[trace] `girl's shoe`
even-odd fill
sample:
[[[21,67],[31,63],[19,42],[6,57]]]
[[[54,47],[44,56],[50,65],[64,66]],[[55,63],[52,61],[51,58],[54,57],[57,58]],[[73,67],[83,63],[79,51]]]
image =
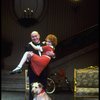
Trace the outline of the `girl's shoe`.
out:
[[[22,69],[18,67],[13,70],[8,73],[12,74],[21,73],[22,71]]]

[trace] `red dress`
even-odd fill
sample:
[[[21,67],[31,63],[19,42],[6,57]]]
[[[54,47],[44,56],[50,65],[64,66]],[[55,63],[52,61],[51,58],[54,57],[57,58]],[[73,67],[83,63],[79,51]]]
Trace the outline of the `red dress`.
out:
[[[42,56],[40,56],[36,54],[33,55],[31,59],[31,66],[32,70],[36,73],[35,74],[39,76],[44,69],[45,67],[46,69],[46,67],[50,61],[51,59],[52,58],[45,53],[48,51],[53,51],[54,53],[54,49],[52,47],[48,46],[44,46],[42,47],[43,49]]]

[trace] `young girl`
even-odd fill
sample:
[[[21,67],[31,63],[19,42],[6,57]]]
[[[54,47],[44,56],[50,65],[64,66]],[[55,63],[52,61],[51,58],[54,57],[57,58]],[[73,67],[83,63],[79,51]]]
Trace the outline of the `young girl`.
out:
[[[51,34],[49,34],[45,39],[45,44],[47,45],[40,47],[35,46],[32,42],[28,43],[31,44],[31,45],[34,49],[39,50],[42,52],[42,55],[40,56],[36,54],[31,51],[25,52],[19,64],[15,69],[10,72],[10,74],[12,74],[17,73],[22,71],[22,69],[21,71],[22,67],[27,60],[30,60],[31,64],[31,68],[35,73],[35,74],[39,76],[44,69],[48,64],[50,62],[51,58],[54,58],[55,56],[55,55],[54,51],[57,44],[57,37],[55,35]]]

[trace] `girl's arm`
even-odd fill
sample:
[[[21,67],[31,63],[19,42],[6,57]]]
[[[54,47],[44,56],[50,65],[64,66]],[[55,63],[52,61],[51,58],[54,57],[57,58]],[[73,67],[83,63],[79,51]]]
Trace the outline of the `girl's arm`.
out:
[[[40,50],[42,52],[43,51],[42,47],[38,46],[36,46],[31,42],[28,43],[36,50]]]

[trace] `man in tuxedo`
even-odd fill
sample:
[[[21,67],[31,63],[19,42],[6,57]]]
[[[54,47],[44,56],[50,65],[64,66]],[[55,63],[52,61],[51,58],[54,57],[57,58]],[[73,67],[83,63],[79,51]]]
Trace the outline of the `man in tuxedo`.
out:
[[[31,83],[38,81],[39,82],[44,86],[44,91],[46,88],[47,80],[47,76],[48,72],[47,71],[48,67],[45,68],[39,76],[37,76],[31,68],[31,64],[30,60],[32,56],[31,54],[31,52],[32,52],[40,56],[41,56],[41,52],[37,50],[34,49],[31,44],[35,44],[33,45],[40,47],[38,46],[42,46],[42,43],[40,41],[40,35],[37,31],[33,31],[31,34],[31,42],[28,43],[25,48],[25,53],[22,58],[20,62],[16,68],[14,70],[10,71],[10,74],[21,73],[22,72],[22,68],[24,64],[24,63],[28,63],[29,67],[28,65],[28,69],[29,83],[30,88],[29,91],[29,100],[33,100],[33,96],[31,92]],[[29,52],[30,52],[30,53],[26,53]]]
[[[31,83],[35,82],[36,81],[41,82],[39,83],[43,84],[45,90],[46,88],[47,80],[47,76],[48,72],[46,71],[48,71],[48,67],[46,67],[43,71],[40,76],[37,76],[32,70],[30,66],[30,62],[31,61],[27,62],[29,65],[28,69],[29,83],[30,88],[29,91],[29,100],[33,100],[33,96],[31,92]],[[40,41],[40,35],[37,31],[33,31],[31,34],[31,39],[33,44],[37,46],[42,46],[42,43]],[[37,50],[36,50],[29,44],[27,44],[25,49],[25,53],[27,51],[32,51],[36,54],[40,55],[41,57],[41,52]]]

